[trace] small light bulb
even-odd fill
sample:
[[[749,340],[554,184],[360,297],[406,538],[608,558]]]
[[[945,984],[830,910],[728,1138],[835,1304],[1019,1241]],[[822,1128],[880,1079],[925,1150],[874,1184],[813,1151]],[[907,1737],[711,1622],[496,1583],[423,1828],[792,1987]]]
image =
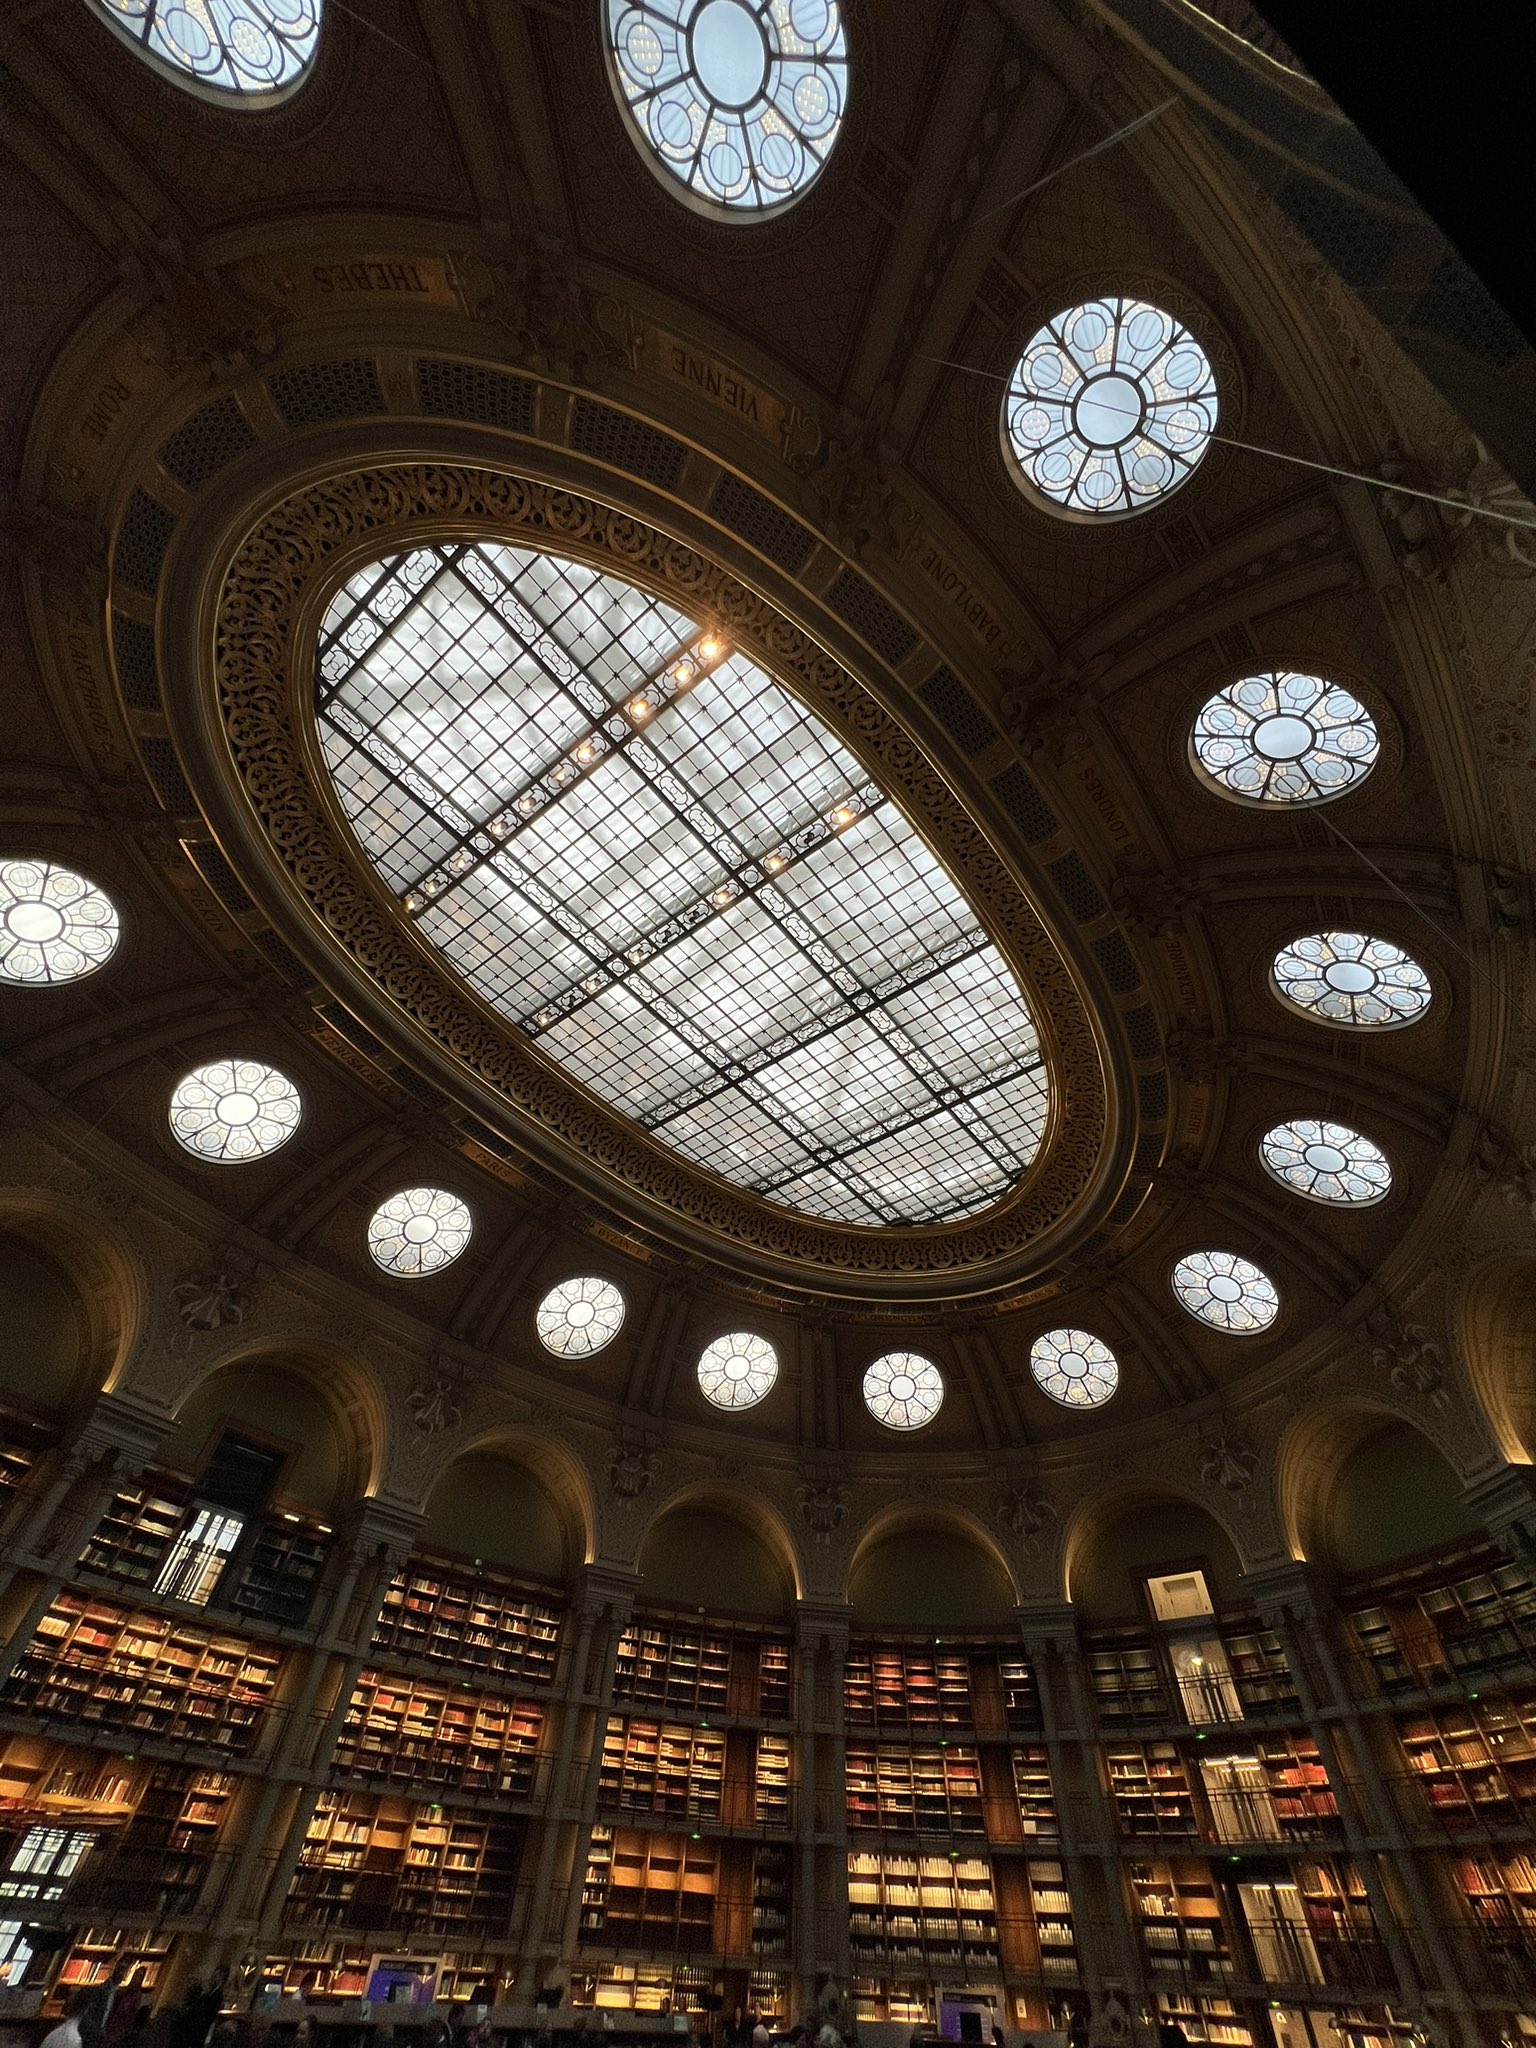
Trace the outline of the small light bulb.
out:
[[[726,907],[733,899],[733,891],[727,887],[722,887],[714,892],[711,899],[714,905],[718,908]]]
[[[627,707],[628,714],[632,720],[644,719],[650,715],[651,706],[643,696],[631,699]]]
[[[713,660],[721,651],[721,642],[717,636],[709,635],[701,641],[699,651],[704,660]]]
[[[833,813],[833,823],[835,827],[840,828],[845,827],[853,821],[855,814],[853,810],[847,806],[841,806]]]
[[[577,749],[577,759],[584,763],[590,762],[595,752],[595,747],[592,741],[588,740],[583,742]]]
[[[775,874],[781,870],[785,864],[784,858],[775,852],[765,857],[763,864],[766,871],[771,874]]]

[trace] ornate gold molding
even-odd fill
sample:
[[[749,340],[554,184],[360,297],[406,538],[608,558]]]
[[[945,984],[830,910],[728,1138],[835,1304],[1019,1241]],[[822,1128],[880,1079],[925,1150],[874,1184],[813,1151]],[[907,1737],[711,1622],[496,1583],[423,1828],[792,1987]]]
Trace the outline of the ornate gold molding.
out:
[[[831,1275],[951,1274],[1017,1258],[1033,1241],[1056,1234],[1099,1185],[1110,1135],[1105,1071],[1095,1024],[1064,958],[1007,866],[931,762],[862,684],[799,626],[726,570],[659,528],[566,489],[487,467],[407,462],[312,482],[275,506],[241,542],[224,575],[218,606],[217,701],[231,769],[262,834],[316,923],[416,1034],[504,1103],[523,1141],[557,1140],[622,1194],[636,1195],[728,1246]],[[492,537],[550,547],[611,570],[726,631],[845,738],[942,856],[1030,991],[1052,1080],[1053,1112],[1039,1160],[1014,1191],[980,1218],[942,1228],[880,1231],[835,1227],[776,1209],[681,1160],[570,1080],[474,997],[406,925],[329,802],[311,735],[315,625],[328,598],[358,563],[427,537]]]

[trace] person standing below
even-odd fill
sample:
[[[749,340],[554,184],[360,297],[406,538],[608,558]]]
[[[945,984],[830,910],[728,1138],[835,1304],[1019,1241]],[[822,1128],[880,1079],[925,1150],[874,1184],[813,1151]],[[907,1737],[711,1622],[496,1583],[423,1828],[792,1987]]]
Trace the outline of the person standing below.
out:
[[[750,2041],[750,2048],[772,2048],[771,2036],[764,2017],[759,2015],[751,2028]]]

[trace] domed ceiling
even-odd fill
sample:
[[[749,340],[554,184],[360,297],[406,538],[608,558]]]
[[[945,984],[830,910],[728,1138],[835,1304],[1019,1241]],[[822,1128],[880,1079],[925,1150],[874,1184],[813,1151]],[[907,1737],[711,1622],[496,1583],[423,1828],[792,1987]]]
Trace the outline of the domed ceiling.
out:
[[[1453,1237],[1468,1176],[1511,1173],[1520,1143],[1506,984],[1523,915],[1524,810],[1466,761],[1530,748],[1497,725],[1528,586],[1478,531],[1329,473],[1427,464],[1463,430],[1369,318],[1225,157],[1108,8],[643,1],[485,9],[379,0],[365,11],[293,6],[272,43],[204,52],[190,89],[98,6],[34,10],[11,37],[18,100],[5,350],[17,512],[0,984],[9,1060],[85,1148],[110,1146],[155,1202],[476,1376],[597,1419],[838,1460],[1124,1443],[1161,1418],[1224,1416],[1307,1373],[1341,1333],[1392,1326]]]

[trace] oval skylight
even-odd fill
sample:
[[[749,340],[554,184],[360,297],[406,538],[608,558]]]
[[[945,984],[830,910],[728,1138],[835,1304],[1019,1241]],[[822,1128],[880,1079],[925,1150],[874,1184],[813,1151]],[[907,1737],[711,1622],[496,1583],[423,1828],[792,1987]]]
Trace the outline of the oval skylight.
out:
[[[23,986],[55,985],[81,979],[104,965],[116,949],[122,925],[114,903],[96,885],[73,871],[41,857],[0,860],[0,982]]]
[[[255,101],[284,93],[300,81],[314,59],[324,0],[179,0],[89,0],[94,12],[141,55],[177,82]]]
[[[1140,299],[1110,296],[1070,308],[1051,319],[1032,336],[1011,376],[1003,408],[1004,439],[1021,483],[1050,509],[1092,518],[1122,517],[1145,508],[1185,483],[1207,451],[1219,412],[1211,363],[1192,334],[1172,316]]]
[[[1013,974],[937,857],[832,732],[757,665],[695,621],[630,585],[567,560],[505,545],[444,543],[360,571],[329,609],[317,673],[319,731],[340,801],[362,847],[420,934],[477,993],[563,1070],[684,1157],[779,1206],[842,1223],[896,1227],[964,1218],[1001,1199],[1035,1158],[1048,1114],[1047,1080],[1033,1017]]]
[[[1383,1200],[1392,1187],[1391,1166],[1379,1147],[1354,1129],[1329,1119],[1299,1118],[1273,1127],[1260,1142],[1261,1159],[1267,1170],[1285,1186],[1313,1201],[1336,1206],[1364,1206]]]
[[[1428,1009],[1433,992],[1426,972],[1412,956],[1387,940],[1362,933],[1330,930],[1298,936],[1275,955],[1271,981],[1277,995],[1287,1004],[1336,1026],[1375,1030],[1397,1028],[1417,1021]]]
[[[1176,1297],[1191,1315],[1215,1328],[1231,1334],[1257,1333],[1271,1325],[1279,1311],[1279,1297],[1272,1281],[1260,1267],[1239,1254],[1224,1250],[1199,1250],[1177,1261],[1170,1280]]]
[[[934,1420],[944,1399],[944,1382],[937,1365],[920,1354],[900,1351],[877,1358],[866,1370],[861,1388],[867,1409],[879,1423],[894,1430],[915,1430]]]
[[[241,1163],[268,1155],[287,1142],[298,1128],[302,1107],[297,1087],[279,1070],[258,1060],[238,1057],[213,1061],[188,1073],[173,1090],[169,1108],[170,1127],[178,1143],[197,1156],[216,1163]]]
[[[801,195],[820,173],[841,128],[847,88],[847,46],[837,0],[607,0],[608,46],[614,77],[641,149],[696,200],[743,215],[782,207]]]
[[[1211,697],[1202,707],[1191,736],[1191,750],[1197,766],[1219,794],[1238,801],[1270,805],[1323,803],[1341,796],[1360,783],[1376,763],[1381,745],[1370,713],[1348,690],[1323,678],[1293,671],[1270,671],[1242,677]]]
[[[625,1317],[624,1296],[613,1283],[594,1277],[583,1276],[562,1281],[543,1298],[536,1315],[536,1331],[545,1348],[559,1356],[588,1357],[605,1346],[617,1335]]]
[[[705,1397],[717,1407],[739,1410],[754,1406],[769,1393],[776,1381],[779,1371],[776,1350],[766,1339],[752,1333],[735,1333],[717,1338],[704,1349],[697,1366],[698,1383]]]
[[[449,1191],[431,1186],[402,1189],[379,1206],[368,1223],[368,1245],[371,1257],[382,1270],[401,1277],[425,1277],[446,1267],[464,1251],[472,1233],[472,1220],[467,1204]]]
[[[1077,1327],[1063,1327],[1042,1334],[1031,1347],[1030,1370],[1037,1385],[1052,1399],[1064,1406],[1093,1407],[1107,1402],[1117,1390],[1120,1374],[1116,1355],[1101,1339]]]

